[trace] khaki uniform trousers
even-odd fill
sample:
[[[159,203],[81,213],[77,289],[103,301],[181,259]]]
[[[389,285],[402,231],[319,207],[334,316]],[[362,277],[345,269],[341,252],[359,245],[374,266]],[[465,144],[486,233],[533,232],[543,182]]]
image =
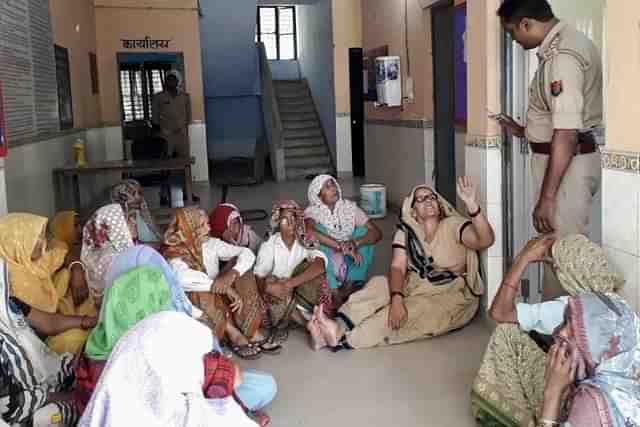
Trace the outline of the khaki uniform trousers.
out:
[[[600,152],[587,154],[575,155],[562,181],[557,194],[555,219],[556,237],[561,238],[571,234],[586,234],[594,197],[600,189],[601,181],[601,173]],[[532,178],[536,196],[535,203],[539,198],[549,157],[548,155],[533,153],[531,159]],[[554,273],[551,266],[544,264],[543,300],[547,301],[566,294]]]

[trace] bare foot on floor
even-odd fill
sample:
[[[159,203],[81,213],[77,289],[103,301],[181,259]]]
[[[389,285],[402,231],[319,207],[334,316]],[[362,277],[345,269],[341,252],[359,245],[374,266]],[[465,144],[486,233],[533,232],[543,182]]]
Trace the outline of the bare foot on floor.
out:
[[[307,323],[306,327],[310,334],[311,342],[311,346],[314,351],[317,351],[327,346],[327,343],[324,338],[316,321],[312,319]]]
[[[314,317],[315,321],[319,327],[323,337],[328,346],[332,347],[336,347],[339,341],[338,332],[338,326],[337,322],[327,318],[324,313],[322,305],[314,308]]]

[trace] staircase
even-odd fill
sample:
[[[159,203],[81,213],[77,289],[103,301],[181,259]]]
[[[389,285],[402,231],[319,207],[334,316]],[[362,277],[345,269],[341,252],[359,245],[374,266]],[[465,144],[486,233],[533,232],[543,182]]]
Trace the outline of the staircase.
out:
[[[332,173],[334,169],[325,136],[306,79],[296,81],[274,81],[275,90],[282,123],[286,179],[291,180],[302,179],[309,175],[315,175],[325,173]]]

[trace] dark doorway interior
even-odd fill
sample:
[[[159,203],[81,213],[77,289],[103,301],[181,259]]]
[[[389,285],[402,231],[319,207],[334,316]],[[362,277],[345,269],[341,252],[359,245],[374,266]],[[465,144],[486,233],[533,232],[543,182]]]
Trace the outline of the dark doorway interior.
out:
[[[350,100],[351,108],[350,114],[351,124],[352,160],[353,175],[357,177],[365,177],[365,159],[364,136],[364,96],[363,59],[363,50],[360,48],[350,48],[349,53]]]

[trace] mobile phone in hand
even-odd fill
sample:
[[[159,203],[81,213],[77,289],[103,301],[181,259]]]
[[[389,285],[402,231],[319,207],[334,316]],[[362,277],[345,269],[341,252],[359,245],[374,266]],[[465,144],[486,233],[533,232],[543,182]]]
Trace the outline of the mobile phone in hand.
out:
[[[501,113],[493,113],[489,111],[488,114],[488,118],[498,121],[505,121],[507,120],[507,116],[505,114]]]

